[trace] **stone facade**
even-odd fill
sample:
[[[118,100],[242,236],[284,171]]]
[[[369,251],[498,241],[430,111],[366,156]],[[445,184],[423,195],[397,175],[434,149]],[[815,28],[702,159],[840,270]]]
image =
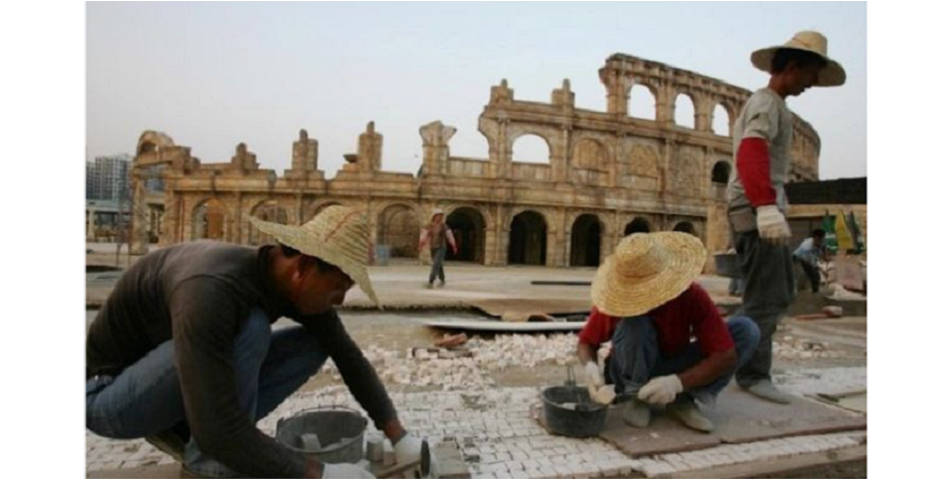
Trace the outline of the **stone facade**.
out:
[[[344,156],[347,162],[332,181],[318,167],[318,144],[303,129],[293,147],[292,167],[279,177],[273,170],[260,169],[254,154],[242,143],[229,163],[204,164],[164,134],[147,130],[140,138],[132,175],[135,194],[141,191],[141,171],[164,165],[165,205],[162,245],[205,238],[252,245],[267,241],[254,232],[248,220],[252,215],[288,224],[303,224],[328,205],[339,204],[361,208],[371,221],[374,243],[390,245],[394,256],[428,258],[428,251],[417,251],[417,234],[434,208],[442,208],[461,245],[457,259],[493,266],[523,263],[553,266],[598,265],[626,232],[674,230],[693,232],[705,242],[710,253],[728,248],[724,187],[732,167],[732,139],[712,132],[712,111],[720,105],[728,112],[730,125],[751,92],[702,75],[619,53],[609,57],[598,73],[607,91],[607,112],[577,109],[568,79],[552,92],[550,104],[518,100],[506,80],[491,88],[490,98],[479,119],[479,129],[489,144],[488,159],[452,157],[449,143],[457,129],[437,121],[422,126],[423,160],[418,175],[382,171],[383,137],[371,122],[359,137],[357,153]],[[793,179],[817,180],[820,139],[809,124],[795,116]],[[512,158],[514,143],[527,134],[542,138],[549,148],[549,164],[523,163]],[[635,85],[645,85],[655,98],[656,120],[645,120],[628,116],[630,89]],[[695,129],[674,124],[675,98],[681,94],[689,96],[695,108]],[[143,251],[147,232],[146,212],[135,209],[133,252]]]

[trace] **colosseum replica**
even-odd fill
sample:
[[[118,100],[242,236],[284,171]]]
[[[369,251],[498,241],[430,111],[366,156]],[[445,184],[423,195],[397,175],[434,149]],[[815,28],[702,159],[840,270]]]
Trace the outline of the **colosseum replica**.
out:
[[[357,153],[345,155],[346,163],[331,181],[318,166],[318,142],[302,129],[293,145],[292,167],[279,177],[273,170],[260,169],[254,153],[242,142],[228,163],[203,163],[165,134],[147,130],[139,138],[132,176],[135,199],[132,253],[145,253],[149,234],[158,234],[161,245],[206,238],[254,246],[269,241],[250,225],[250,216],[287,224],[303,224],[329,205],[355,206],[367,214],[376,246],[387,246],[391,257],[428,259],[428,251],[418,251],[418,234],[434,209],[441,208],[461,245],[458,254],[447,259],[493,266],[520,264],[553,266],[597,266],[624,235],[641,231],[677,230],[692,233],[703,240],[711,254],[729,247],[725,211],[725,187],[732,169],[732,138],[712,131],[713,110],[721,105],[731,124],[751,92],[706,76],[632,56],[617,54],[610,56],[598,73],[607,93],[606,113],[576,108],[568,79],[551,93],[551,103],[520,101],[505,80],[491,88],[489,101],[479,118],[479,130],[489,142],[488,158],[463,158],[451,156],[451,140],[456,130],[437,121],[421,126],[423,160],[418,175],[382,171],[383,137],[371,121],[359,136]],[[820,139],[811,125],[795,116],[792,180],[817,180]],[[524,163],[512,158],[514,143],[528,134],[546,141],[550,154],[548,164]],[[633,86],[645,86],[655,99],[655,120],[632,118],[627,109]],[[681,127],[674,122],[677,96],[686,95],[694,105],[694,128]],[[147,201],[143,181],[158,168],[165,181],[164,201]]]

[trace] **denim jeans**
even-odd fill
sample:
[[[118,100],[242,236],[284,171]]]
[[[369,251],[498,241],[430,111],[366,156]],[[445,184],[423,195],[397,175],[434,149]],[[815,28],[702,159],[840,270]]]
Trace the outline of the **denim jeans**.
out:
[[[186,418],[174,357],[174,342],[169,339],[115,377],[99,376],[87,380],[86,409],[86,424],[88,429],[101,436],[120,439],[140,438],[168,430]],[[270,413],[320,369],[327,358],[316,337],[299,325],[272,331],[269,320],[262,310],[254,308],[234,339],[234,362],[240,407],[254,423]],[[185,467],[192,472],[211,477],[236,477],[236,473],[203,453],[192,438],[186,446],[184,454]]]
[[[444,246],[438,248],[430,249],[432,261],[432,265],[429,277],[429,283],[432,284],[435,280],[437,276],[443,284],[445,281],[445,275],[443,266],[447,248]]]
[[[735,234],[735,244],[744,280],[743,302],[734,315],[750,317],[760,329],[760,342],[748,363],[736,372],[736,380],[739,385],[746,388],[762,380],[771,380],[772,348],[772,337],[780,320],[794,299],[795,293],[795,285],[793,264],[791,252],[787,246],[773,245],[761,239],[756,231]]]
[[[622,398],[629,399],[634,398],[641,388],[652,378],[682,372],[699,363],[704,357],[698,342],[691,342],[687,348],[675,357],[665,357],[661,355],[655,326],[652,317],[643,315],[620,320],[612,338],[613,351],[606,364],[607,376],[615,385],[615,392]],[[715,398],[729,383],[737,369],[749,360],[753,351],[759,342],[759,330],[753,321],[746,317],[733,317],[728,320],[727,326],[734,343],[738,360],[736,366],[705,385],[684,392],[699,401],[710,406],[715,404]]]

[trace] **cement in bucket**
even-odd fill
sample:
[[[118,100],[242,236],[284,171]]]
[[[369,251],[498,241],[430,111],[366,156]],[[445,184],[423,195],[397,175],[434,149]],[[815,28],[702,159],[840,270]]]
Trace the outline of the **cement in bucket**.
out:
[[[356,411],[337,407],[333,408],[306,410],[278,421],[275,437],[284,445],[293,450],[324,463],[356,463],[363,459],[364,432],[369,422]],[[317,434],[322,446],[319,450],[307,450],[299,438],[305,434]]]

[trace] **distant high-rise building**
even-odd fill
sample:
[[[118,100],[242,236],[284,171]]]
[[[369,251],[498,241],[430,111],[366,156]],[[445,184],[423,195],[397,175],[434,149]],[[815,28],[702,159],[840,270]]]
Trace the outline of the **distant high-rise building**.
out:
[[[129,171],[132,161],[132,157],[126,154],[96,157],[94,162],[87,162],[87,179],[86,184],[87,188],[86,199],[97,200],[127,201],[131,199],[129,188]]]

